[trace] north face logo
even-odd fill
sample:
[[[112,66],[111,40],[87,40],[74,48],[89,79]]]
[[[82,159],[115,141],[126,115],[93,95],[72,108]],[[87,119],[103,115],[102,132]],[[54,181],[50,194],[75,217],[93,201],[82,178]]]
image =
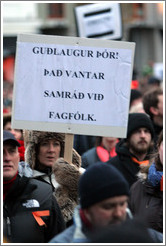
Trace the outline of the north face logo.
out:
[[[28,202],[21,204],[27,208],[38,207],[40,207],[40,205],[38,201],[34,199],[30,199],[32,200],[28,200],[26,201]]]

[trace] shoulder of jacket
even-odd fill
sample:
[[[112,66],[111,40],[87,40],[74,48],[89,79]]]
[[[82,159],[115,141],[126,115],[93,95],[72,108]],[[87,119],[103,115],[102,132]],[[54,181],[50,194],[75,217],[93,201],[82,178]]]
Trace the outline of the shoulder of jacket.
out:
[[[82,158],[86,157],[91,154],[94,153],[96,153],[96,147],[94,147],[88,150],[82,154]]]
[[[72,225],[66,229],[62,232],[53,238],[49,243],[71,243],[73,240],[73,238],[75,230],[75,225]]]
[[[38,192],[41,192],[43,195],[44,196],[48,195],[49,193],[52,194],[52,189],[51,185],[43,181],[40,181],[34,178],[30,178],[29,184],[36,185],[36,189],[34,189]]]
[[[148,228],[148,231],[150,235],[154,241],[154,243],[163,243],[163,234],[151,228]]]

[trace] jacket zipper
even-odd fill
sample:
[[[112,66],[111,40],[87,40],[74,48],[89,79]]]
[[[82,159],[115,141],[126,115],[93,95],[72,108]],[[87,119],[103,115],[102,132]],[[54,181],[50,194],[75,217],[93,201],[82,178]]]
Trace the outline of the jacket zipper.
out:
[[[11,218],[7,217],[7,233],[10,238],[11,235],[11,224],[10,219]]]

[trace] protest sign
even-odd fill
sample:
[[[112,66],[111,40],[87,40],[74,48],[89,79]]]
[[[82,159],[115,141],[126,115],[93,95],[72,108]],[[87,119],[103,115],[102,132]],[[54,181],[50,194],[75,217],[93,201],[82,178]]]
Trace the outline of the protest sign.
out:
[[[135,43],[116,41],[88,39],[84,38],[37,35],[19,34],[17,41],[17,47],[15,69],[12,127],[19,129],[24,129],[61,132],[68,134],[75,134],[104,136],[125,137],[126,133],[130,95],[130,88],[131,84]]]
[[[104,3],[88,4],[75,7],[75,16],[77,31],[78,36],[81,37],[92,38],[103,39],[120,40],[122,37],[122,21],[120,3],[116,3],[108,2],[109,3]]]

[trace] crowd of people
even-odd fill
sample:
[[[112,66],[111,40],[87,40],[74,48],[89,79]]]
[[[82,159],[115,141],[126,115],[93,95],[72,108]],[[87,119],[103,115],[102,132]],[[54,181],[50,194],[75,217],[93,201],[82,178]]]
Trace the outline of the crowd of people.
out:
[[[11,124],[12,111],[4,107],[3,121],[3,228],[4,242],[15,243],[163,243],[163,237],[163,91],[160,81],[156,81],[154,77],[150,77],[148,81],[148,89],[144,91],[138,88],[131,89],[127,133],[126,138],[122,139],[103,136],[74,136],[74,147],[72,151],[72,163],[68,163],[64,158],[65,133],[49,132],[20,129],[12,129]]]

